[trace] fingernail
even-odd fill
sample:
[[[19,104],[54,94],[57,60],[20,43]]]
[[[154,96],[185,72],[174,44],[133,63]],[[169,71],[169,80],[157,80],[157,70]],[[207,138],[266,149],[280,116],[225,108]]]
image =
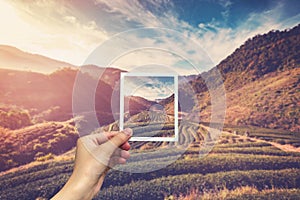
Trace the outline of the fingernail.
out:
[[[128,136],[132,136],[132,129],[128,128],[126,128],[126,130],[125,128],[123,132]]]

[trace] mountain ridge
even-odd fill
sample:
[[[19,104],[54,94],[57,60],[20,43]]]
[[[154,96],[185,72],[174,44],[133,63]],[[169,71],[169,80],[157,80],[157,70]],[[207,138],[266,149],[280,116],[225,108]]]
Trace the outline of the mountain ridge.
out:
[[[195,106],[189,117],[194,118],[195,113],[200,112],[202,120],[209,121],[210,109],[210,97],[203,77],[218,84],[224,83],[228,98],[227,99],[228,106],[227,111],[226,123],[253,125],[265,127],[271,127],[287,129],[294,131],[298,131],[300,114],[299,105],[296,103],[300,101],[299,92],[299,79],[300,51],[300,25],[289,30],[279,31],[274,31],[261,35],[256,36],[248,40],[240,47],[214,68],[189,81],[196,93],[195,100],[198,101],[200,106]],[[72,96],[72,90],[77,70],[72,68],[65,68],[56,71],[48,75],[32,72],[0,70],[0,93],[3,103],[26,107],[26,102],[31,106],[41,106],[40,112],[46,109],[51,109],[51,106],[58,106],[64,109],[67,114],[62,120],[66,120],[73,115],[71,106]],[[103,74],[99,81],[95,97],[96,107],[98,119],[102,120],[103,124],[111,123],[114,119],[112,115],[111,98],[114,91],[117,95],[119,90],[113,91],[115,84],[117,84],[122,70],[98,68],[96,66],[97,70],[102,70]],[[179,85],[179,90],[189,93],[186,88],[191,88],[183,85]],[[217,69],[221,72],[222,78],[216,77]],[[86,70],[95,70],[95,66],[88,66]],[[179,92],[179,98],[184,99],[185,95]],[[95,77],[90,76],[86,78],[95,81]],[[234,99],[245,99],[242,101],[235,102]],[[293,77],[288,82],[286,77]],[[235,114],[246,111],[243,115]],[[249,91],[255,92],[252,97]],[[257,87],[268,88],[263,90]],[[272,81],[277,81],[275,86]],[[188,94],[186,98],[192,98]],[[58,91],[61,96],[57,95]]]
[[[202,120],[209,121],[211,112],[211,108],[210,95],[206,86],[204,79],[212,81],[219,85],[223,83],[226,91],[227,101],[226,117],[225,123],[240,125],[254,125],[264,127],[284,129],[299,132],[300,128],[298,119],[300,118],[300,109],[298,103],[300,100],[299,72],[300,62],[300,24],[292,29],[281,31],[271,31],[265,34],[256,36],[248,40],[218,65],[212,69],[199,75],[195,80],[190,81],[197,94],[197,99],[201,105],[195,108],[191,118],[196,117],[196,111],[200,110]],[[217,75],[218,71],[222,74],[222,80]],[[239,98],[241,101],[234,101]]]
[[[276,71],[282,71],[298,67],[300,63],[300,58],[299,54],[300,50],[300,24],[290,29],[282,30],[284,31],[273,30],[262,35],[257,35],[249,39],[232,53],[229,55],[216,66],[206,72],[202,73],[189,82],[193,85],[196,92],[203,92],[208,90],[205,84],[204,78],[211,81],[215,81],[219,85],[224,82],[227,91],[232,90],[257,79],[268,73]],[[222,76],[222,80],[219,80],[220,76],[216,76],[218,70]]]
[[[47,57],[42,55],[29,53],[12,46],[6,45],[0,45],[0,67],[3,68],[12,69],[16,69],[26,71],[31,71],[48,74],[53,72],[61,68],[71,67],[72,68],[77,68],[77,66],[70,64],[66,62]]]

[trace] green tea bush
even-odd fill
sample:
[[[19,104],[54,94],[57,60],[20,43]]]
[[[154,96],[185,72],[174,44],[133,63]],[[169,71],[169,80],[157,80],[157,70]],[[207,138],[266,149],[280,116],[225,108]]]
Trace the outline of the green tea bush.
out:
[[[118,171],[108,174],[103,186],[106,187],[113,185],[123,185],[131,182],[135,180],[148,180],[164,176],[172,175],[191,174],[198,173],[202,174],[215,173],[223,171],[227,171],[240,170],[244,171],[257,169],[264,170],[274,170],[294,168],[300,169],[300,159],[297,157],[267,156],[261,155],[240,155],[232,154],[228,155],[224,154],[225,155],[210,155],[206,157],[201,159],[197,158],[192,158],[188,160],[181,159],[170,165],[160,170],[148,173],[140,174],[134,174],[119,172]],[[154,168],[159,168],[159,166],[164,166],[164,160],[159,161],[159,159],[140,162],[128,163],[127,168],[131,170],[143,168],[145,171],[150,170]]]
[[[164,199],[164,197],[171,195],[187,194],[192,189],[196,189],[201,192],[211,189],[225,188],[232,189],[243,186],[252,186],[254,185],[260,190],[274,187],[279,188],[298,188],[300,185],[300,169],[287,169],[285,170],[263,170],[222,172],[204,175],[200,174],[188,174],[159,178],[149,181],[141,180],[143,181],[137,181],[121,186],[102,189],[96,199],[116,199],[125,200],[132,199],[130,200],[141,199]]]

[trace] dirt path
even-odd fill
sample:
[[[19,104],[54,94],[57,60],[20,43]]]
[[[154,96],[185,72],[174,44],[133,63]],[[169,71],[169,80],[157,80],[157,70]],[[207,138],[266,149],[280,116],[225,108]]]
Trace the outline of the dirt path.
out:
[[[297,147],[299,148],[293,146],[289,144],[287,144],[283,145],[275,142],[272,142],[260,139],[244,136],[238,135],[240,138],[245,139],[250,139],[252,141],[259,142],[263,142],[268,143],[277,148],[281,149],[282,151],[289,152],[299,152],[300,154],[300,147]],[[222,131],[225,133],[232,134],[232,133]]]
[[[289,152],[299,152],[300,154],[300,147],[297,147],[299,148],[293,146],[289,144],[287,144],[283,145],[275,142],[271,142],[264,140],[253,138],[250,139],[258,142],[265,142],[270,144],[284,151]]]
[[[300,147],[296,147],[289,144],[287,144],[283,145],[275,142],[272,142],[256,138],[246,136],[238,135],[235,134],[227,131],[222,131],[222,133],[229,134],[233,135],[238,136],[242,139],[250,139],[251,141],[260,142],[268,143],[277,148],[281,149],[282,151],[289,152],[296,152],[300,153]],[[204,128],[208,130],[210,129],[210,127],[202,125],[200,125]]]

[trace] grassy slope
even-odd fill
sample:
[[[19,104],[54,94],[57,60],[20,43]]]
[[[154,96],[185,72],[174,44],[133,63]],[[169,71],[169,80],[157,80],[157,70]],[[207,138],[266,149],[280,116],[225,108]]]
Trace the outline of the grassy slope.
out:
[[[192,147],[174,163],[160,170],[154,172],[143,174],[135,174],[113,171],[109,173],[104,183],[103,188],[96,199],[162,199],[167,196],[172,195],[185,195],[196,189],[200,192],[226,187],[229,191],[242,186],[254,186],[260,189],[265,189],[274,187],[279,188],[299,188],[300,172],[300,153],[284,152],[271,146],[267,143],[259,142],[254,142],[244,139],[239,139],[237,135],[224,134],[220,140],[224,143],[216,146],[213,150],[210,155],[202,159],[198,159],[199,147]],[[34,199],[38,197],[49,197],[57,192],[68,178],[72,170],[73,165],[73,161],[56,160],[55,162],[50,162],[38,165],[10,173],[3,174],[0,178],[0,199]],[[150,150],[152,152],[147,161],[142,161],[142,166],[153,165],[159,165],[165,163],[165,158],[161,153],[157,153]],[[128,167],[132,168],[141,166],[138,157],[133,155]],[[278,192],[279,197],[283,197],[289,194]],[[172,157],[172,149],[168,149],[166,153]]]
[[[227,105],[225,123],[239,125],[251,125],[275,129],[281,129],[290,130],[296,132],[300,132],[300,128],[298,119],[300,115],[300,109],[299,105],[300,97],[300,86],[299,81],[300,67],[282,72],[272,72],[252,82],[246,84],[235,90],[226,90],[226,107]],[[199,105],[199,110],[201,110],[202,121],[209,121],[211,109],[209,94],[206,92],[198,95]],[[226,88],[232,86],[225,83]]]
[[[78,133],[72,123],[73,122],[47,122],[41,123],[16,130],[5,130],[1,132],[0,149],[1,154],[0,157],[0,171],[5,170],[31,162],[35,160],[43,160],[48,159],[54,155],[59,155],[71,149],[76,145],[76,141],[78,137]]]
[[[227,99],[227,123],[239,125],[257,125],[261,127],[277,128],[300,132],[299,121],[300,116],[299,103],[300,96],[299,89],[300,84],[299,73],[300,59],[299,55],[300,39],[300,25],[289,30],[279,31],[271,31],[263,35],[258,35],[248,40],[241,46],[214,68],[208,72],[201,74],[217,84],[224,83]],[[191,81],[193,88],[197,91],[198,97],[201,103],[193,109],[196,112],[200,111],[203,121],[210,121],[210,101],[205,84],[204,79],[199,76],[196,79]],[[222,79],[216,76],[216,69],[222,74]],[[193,116],[198,118],[198,115]]]
[[[212,200],[219,199],[234,200],[267,199],[299,199],[300,197],[300,190],[298,189],[275,189],[277,188],[270,189],[258,190],[254,187],[246,186],[242,187],[240,187],[233,190],[229,190],[226,188],[219,190],[214,190],[208,191],[202,194],[198,191],[194,190],[190,194],[186,195],[181,195],[177,196],[169,195],[171,196],[165,198],[165,200]]]

